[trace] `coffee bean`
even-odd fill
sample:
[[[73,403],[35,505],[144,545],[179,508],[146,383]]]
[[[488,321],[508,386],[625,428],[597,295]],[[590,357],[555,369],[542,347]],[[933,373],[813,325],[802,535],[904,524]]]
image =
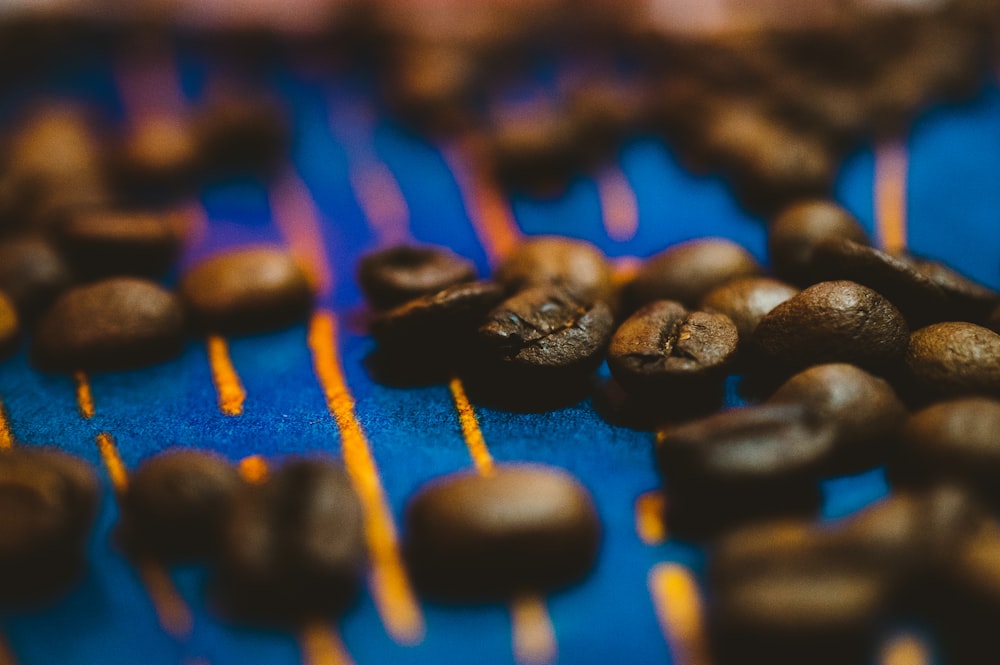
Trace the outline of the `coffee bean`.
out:
[[[10,297],[24,320],[32,321],[40,314],[65,290],[73,283],[74,278],[66,261],[54,246],[40,236],[26,235],[0,241],[0,289]]]
[[[1000,535],[994,523],[978,532],[956,542],[954,555],[945,569],[946,584],[937,598],[930,617],[935,629],[935,639],[946,662],[967,665],[985,665],[996,638],[996,626],[1000,615]]]
[[[312,308],[314,293],[308,277],[290,253],[277,247],[256,246],[227,251],[206,259],[189,269],[181,278],[179,288],[180,296],[200,326],[208,331],[230,334],[272,331],[299,322],[307,317]]]
[[[98,184],[103,171],[104,155],[101,138],[95,129],[95,123],[89,110],[78,106],[49,104],[33,111],[17,126],[7,149],[7,171],[21,181],[37,183],[48,191],[83,182]]]
[[[216,102],[200,111],[194,119],[194,131],[198,145],[199,159],[203,169],[213,175],[223,175],[231,173],[259,173],[268,175],[275,171],[285,156],[290,140],[290,129],[283,109],[269,100],[258,98],[228,98]]]
[[[807,286],[819,281],[814,262],[814,252],[819,243],[828,239],[846,239],[863,246],[869,245],[868,236],[856,219],[846,210],[832,201],[818,199],[800,202],[785,208],[770,224],[768,230],[768,254],[773,269],[779,277],[799,286]]]
[[[746,277],[733,280],[713,289],[701,301],[700,307],[703,311],[723,314],[729,317],[737,327],[741,343],[748,342],[762,318],[775,307],[798,293],[799,289],[780,281],[765,277]]]
[[[1000,305],[1000,293],[979,283],[973,281],[941,262],[910,256],[903,258],[944,292],[949,315],[959,319],[980,323],[990,315],[994,308]]]
[[[72,215],[56,226],[53,233],[61,250],[77,274],[86,279],[92,279],[118,275],[131,275],[153,277],[160,276],[169,270],[181,247],[186,221],[183,214],[126,213],[103,210],[91,210]]]
[[[261,486],[252,486],[236,505],[236,510],[223,535],[223,550],[216,572],[219,592],[227,612],[237,619],[268,623],[291,624],[341,611],[354,599],[365,565],[366,552],[360,504],[347,476],[339,465],[324,460],[301,459],[286,463]]]
[[[437,598],[471,601],[504,600],[523,590],[546,591],[580,581],[595,564],[601,531],[598,516],[588,492],[570,474],[555,468],[531,465],[503,465],[487,475],[462,472],[439,478],[420,489],[408,502],[405,520],[405,552],[415,580],[423,592]]]
[[[493,278],[514,292],[533,287],[548,286],[559,288],[583,301],[602,300],[611,306],[614,300],[611,268],[604,254],[595,246],[588,242],[571,238],[552,236],[541,236],[528,239],[520,243],[503,261],[494,272]]]
[[[391,309],[418,297],[436,293],[450,286],[476,280],[476,270],[472,262],[442,247],[401,245],[367,254],[361,258],[358,269],[358,281],[370,306],[378,310]]]
[[[484,153],[492,169],[492,175],[502,185],[513,190],[524,190],[535,196],[551,196],[564,190],[578,165],[578,152],[572,126],[559,111],[544,104],[538,104],[533,107],[521,108],[516,111],[497,115],[488,126],[484,148]]]
[[[991,313],[985,325],[987,327],[995,332],[1000,333],[1000,306],[997,306]]]
[[[212,453],[177,448],[164,452],[144,461],[130,478],[127,491],[120,497],[122,543],[130,553],[166,561],[210,559],[217,554],[221,535],[234,509],[242,488],[242,481],[234,466]]]
[[[646,260],[633,280],[625,286],[627,299],[634,308],[658,300],[676,300],[688,307],[696,307],[711,290],[737,278],[760,275],[762,268],[745,249],[729,240],[718,238],[704,238],[678,244]]]
[[[194,186],[199,165],[199,148],[192,124],[183,117],[164,114],[154,114],[136,119],[122,140],[112,160],[112,168],[118,191],[126,198],[133,200],[152,199],[156,200],[185,193]]]
[[[12,300],[2,292],[0,292],[0,357],[4,357],[13,351],[19,340],[21,327],[16,308]]]
[[[984,397],[968,397],[936,403],[910,416],[900,432],[898,446],[888,468],[888,474],[894,484],[921,486],[947,479],[962,483],[995,506],[1000,506],[1000,495],[995,480],[1000,471],[1000,442],[996,436],[1000,423],[1000,401]]]
[[[699,538],[712,535],[735,524],[771,516],[811,514],[818,509],[820,500],[818,483],[826,471],[835,440],[834,428],[818,426],[811,422],[806,407],[800,404],[766,404],[759,406],[722,412],[663,431],[657,447],[658,464],[668,497],[668,520],[674,533]]]
[[[179,353],[184,343],[185,319],[181,304],[174,295],[151,282],[134,278],[113,278],[85,286],[76,287],[64,293],[38,322],[31,349],[33,362],[41,368],[58,371],[126,369],[162,361]]]
[[[838,472],[850,473],[882,464],[888,455],[889,444],[909,413],[888,382],[850,364],[825,364],[809,368],[788,379],[769,399],[769,403],[798,403],[805,406],[812,418],[835,429],[835,439],[832,466]]]
[[[0,605],[36,604],[45,601],[67,589],[82,571],[85,555],[85,544],[96,514],[99,492],[98,481],[92,469],[80,460],[53,450],[20,448],[0,454]]]
[[[733,362],[739,341],[736,327],[726,315],[701,312],[689,312],[679,303],[671,301],[657,301],[643,307],[621,325],[612,338],[608,353],[608,364],[613,376],[630,393],[656,392],[661,394],[670,392],[701,391],[714,385],[721,386],[721,382]]]
[[[479,73],[473,52],[452,46],[435,45],[405,48],[396,53],[390,70],[387,74],[382,93],[389,108],[418,129],[436,135],[452,135],[467,126],[471,119],[469,106],[474,80]]]
[[[767,366],[768,371],[801,369],[814,364],[844,362],[877,372],[891,369],[901,361],[906,349],[909,331],[903,316],[889,301],[871,289],[850,281],[833,281],[813,285],[776,307],[761,320],[751,342],[755,352]]]
[[[911,335],[905,358],[906,369],[909,380],[908,388],[912,389],[915,399],[934,399],[973,394],[995,395],[1000,393],[1000,335],[988,329],[971,323],[959,322],[942,322],[919,329]]]

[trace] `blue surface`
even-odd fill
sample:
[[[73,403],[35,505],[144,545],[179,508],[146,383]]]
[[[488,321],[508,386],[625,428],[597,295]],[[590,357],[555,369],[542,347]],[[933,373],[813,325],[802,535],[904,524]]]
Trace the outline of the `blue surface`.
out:
[[[0,365],[0,391],[15,436],[27,445],[55,444],[88,459],[104,472],[94,441],[96,432],[111,432],[128,468],[172,444],[214,449],[234,460],[256,452],[271,456],[307,451],[339,452],[339,434],[314,375],[303,325],[277,333],[231,340],[231,355],[248,393],[243,417],[231,418],[218,412],[204,344],[193,340],[178,359],[150,369],[91,377],[97,416],[86,422],[78,416],[72,380],[33,372],[23,352]],[[606,535],[597,569],[588,582],[548,598],[562,663],[667,663],[670,659],[646,587],[647,572],[657,561],[676,560],[700,568],[700,552],[680,543],[644,546],[635,533],[633,505],[638,494],[656,487],[650,434],[608,425],[586,401],[553,413],[527,415],[477,408],[481,428],[496,460],[536,460],[570,469],[593,492]],[[456,183],[436,148],[369,112],[352,118],[364,98],[356,85],[276,71],[268,83],[293,103],[296,126],[293,159],[318,208],[336,288],[326,301],[348,325],[362,302],[352,275],[355,258],[376,243],[348,182],[349,155],[360,146],[384,161],[395,175],[410,210],[411,232],[420,241],[449,244],[485,269],[486,258],[463,208]],[[294,663],[302,659],[294,635],[230,627],[211,613],[203,599],[204,570],[176,570],[174,580],[195,614],[192,637],[177,642],[162,631],[139,577],[108,540],[116,509],[109,491],[91,547],[92,563],[85,579],[56,607],[3,618],[4,631],[20,663],[211,663]],[[932,112],[915,126],[911,142],[910,236],[915,250],[951,261],[973,277],[1000,288],[1000,91],[992,84],[971,104]],[[601,225],[594,183],[580,178],[562,200],[516,200],[513,208],[523,232],[564,233],[592,240],[612,255],[649,255],[674,242],[705,235],[732,237],[765,259],[764,223],[740,210],[719,178],[688,175],[667,148],[651,139],[636,139],[622,149],[620,165],[635,190],[640,212],[639,233],[624,243],[610,240]],[[399,519],[408,496],[427,480],[471,465],[447,386],[400,390],[374,384],[360,365],[372,342],[345,324],[339,337],[342,360],[394,514]],[[420,647],[399,647],[385,634],[368,594],[338,622],[348,650],[359,665],[390,663],[511,663],[510,618],[502,606],[455,608],[424,604],[427,635]],[[201,245],[190,248],[185,263],[225,246],[281,239],[261,184],[248,181],[220,185],[202,196],[210,227]],[[867,148],[850,157],[837,183],[838,196],[871,230],[873,157]],[[826,483],[824,515],[838,518],[886,493],[881,471]],[[80,67],[58,90],[99,100],[114,114],[121,111],[101,62]],[[196,98],[211,89],[214,73],[188,53],[180,61],[184,93]],[[328,124],[331,106],[341,120],[335,132]]]

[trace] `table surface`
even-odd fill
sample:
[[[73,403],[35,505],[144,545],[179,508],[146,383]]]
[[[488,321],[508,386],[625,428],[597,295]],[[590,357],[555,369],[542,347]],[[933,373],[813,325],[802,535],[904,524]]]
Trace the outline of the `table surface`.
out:
[[[84,579],[53,607],[3,616],[3,632],[17,663],[122,664],[338,662],[346,653],[355,663],[513,663],[511,612],[507,606],[455,607],[420,602],[425,631],[417,646],[391,638],[369,589],[347,613],[304,641],[301,634],[236,627],[217,618],[204,599],[205,571],[194,566],[170,571],[171,584],[156,591],[116,549],[108,536],[116,517],[114,493],[97,437],[108,434],[127,470],[171,445],[213,449],[235,461],[257,454],[272,460],[291,453],[319,452],[340,456],[344,418],[355,416],[371,452],[392,518],[398,526],[406,500],[423,482],[472,465],[452,393],[446,385],[405,390],[374,384],[361,363],[373,344],[357,324],[362,301],[353,275],[360,253],[400,236],[449,246],[472,259],[486,275],[497,230],[483,220],[482,202],[467,189],[469,175],[451,153],[412,135],[370,106],[364,83],[347,76],[318,76],[306,67],[275,65],[262,81],[289,102],[295,121],[292,168],[269,187],[249,180],[219,184],[202,193],[198,207],[205,224],[182,258],[182,267],[224,248],[259,242],[285,243],[328,271],[328,287],[319,300],[321,320],[335,323],[334,330],[313,329],[332,343],[354,402],[353,414],[330,413],[323,393],[331,377],[315,370],[307,324],[272,334],[227,339],[229,358],[245,392],[242,416],[221,413],[206,342],[193,339],[179,358],[151,368],[88,377],[94,412],[88,420],[81,416],[74,378],[32,370],[23,351],[0,365],[0,391],[9,430],[22,445],[55,445],[93,462],[107,487]],[[650,572],[668,561],[699,574],[704,553],[686,543],[645,544],[636,531],[635,501],[658,484],[652,453],[653,434],[607,424],[586,401],[548,414],[517,414],[476,406],[477,423],[496,461],[533,461],[565,467],[592,491],[605,529],[598,567],[584,583],[545,598],[560,662],[576,664],[672,662],[651,593]],[[907,159],[906,218],[909,245],[915,252],[948,261],[979,281],[1000,288],[1000,89],[990,80],[972,102],[931,110],[916,121],[901,153],[863,147],[848,157],[838,177],[835,196],[875,234],[877,173],[890,157]],[[704,236],[729,236],[765,261],[765,225],[739,207],[719,177],[688,175],[668,148],[653,138],[635,138],[622,148],[617,166],[597,181],[580,177],[561,198],[544,201],[515,196],[510,208],[519,234],[555,233],[588,239],[613,257],[644,257],[678,241]],[[87,99],[123,121],[136,110],[135,93],[122,84],[122,65],[98,55],[82,58],[46,87],[48,93]],[[842,516],[886,494],[881,470],[825,483],[825,518]],[[182,100],[193,102],[209,94],[225,71],[181,50],[173,61]],[[637,204],[638,226],[605,226],[600,196],[622,178],[629,186],[611,198]],[[191,619],[190,631],[164,626],[156,609],[172,586]],[[0,96],[0,115],[9,115],[20,93]]]

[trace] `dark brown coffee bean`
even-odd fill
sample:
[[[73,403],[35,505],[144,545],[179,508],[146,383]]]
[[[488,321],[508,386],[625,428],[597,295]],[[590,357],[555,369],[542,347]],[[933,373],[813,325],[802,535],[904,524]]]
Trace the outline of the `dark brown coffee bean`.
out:
[[[12,352],[17,345],[20,335],[21,326],[19,317],[15,306],[12,300],[0,291],[0,357],[3,357]]]
[[[963,320],[967,319],[980,324],[1000,303],[1000,293],[967,278],[941,262],[909,256],[903,258],[944,292],[947,303],[947,310],[950,315]]]
[[[183,309],[177,297],[152,282],[134,278],[113,278],[85,286],[73,288],[62,295],[39,321],[33,338],[32,361],[43,369],[59,371],[124,369],[159,362],[179,353],[184,343],[185,321]]]
[[[259,246],[227,251],[207,259],[194,266],[180,278],[179,295],[198,323],[205,330],[230,334],[271,331],[294,324],[306,318],[312,309],[314,293],[307,275],[289,252],[276,247]]]
[[[956,542],[954,555],[944,569],[946,584],[928,613],[935,629],[936,642],[947,662],[962,665],[986,665],[992,647],[995,643],[997,622],[1000,617],[1000,535],[994,523]]]
[[[52,231],[62,251],[78,275],[86,279],[92,279],[118,275],[129,275],[155,277],[166,273],[179,253],[186,224],[183,214],[125,213],[103,210],[89,210],[72,215]]]
[[[770,399],[769,403],[798,403],[804,405],[816,421],[832,427],[835,433],[832,467],[838,471],[853,472],[882,464],[888,455],[890,442],[909,413],[888,382],[852,365],[844,364],[826,364],[812,367],[793,376],[780,387]]]
[[[16,129],[7,149],[7,168],[9,173],[19,180],[41,185],[46,191],[51,192],[66,186],[87,183],[99,185],[104,163],[104,154],[100,137],[88,110],[77,107],[64,105],[47,105],[30,113]]]
[[[701,312],[689,312],[679,303],[671,301],[656,301],[640,309],[621,325],[612,338],[608,353],[608,362],[612,375],[629,393],[698,391],[714,384],[720,385],[736,354],[739,339],[736,327],[726,315]]]
[[[696,307],[711,290],[737,278],[755,276],[762,272],[761,267],[749,252],[732,241],[719,238],[704,238],[678,244],[646,260],[632,281],[626,285],[626,298],[634,308],[658,300],[676,300],[688,307]]]
[[[556,236],[541,236],[528,239],[519,244],[499,265],[493,275],[494,279],[508,287],[512,293],[533,287],[548,286],[559,288],[583,301],[602,300],[610,305],[614,304],[612,270],[605,256],[597,247],[586,241]]]
[[[816,284],[776,307],[762,319],[752,339],[753,348],[770,370],[798,370],[815,364],[844,362],[874,371],[884,371],[892,368],[902,360],[909,337],[909,331],[903,316],[889,301],[871,289],[850,281],[835,281]]]
[[[869,244],[868,236],[856,219],[846,210],[834,202],[825,200],[809,200],[794,204],[783,210],[770,224],[768,230],[768,254],[773,269],[779,277],[799,286],[808,286],[820,280],[814,265],[814,251],[819,243],[828,239],[846,239],[864,246]]]
[[[572,126],[557,110],[539,104],[537,108],[520,109],[493,120],[487,132],[484,151],[494,177],[503,186],[517,190],[525,190],[535,195],[550,196],[564,190],[570,177],[578,167],[578,153]]]
[[[365,565],[366,553],[360,504],[347,476],[338,465],[323,460],[297,460],[286,464],[261,486],[252,486],[236,505],[236,509],[224,533],[222,554],[216,572],[219,592],[227,612],[238,619],[266,623],[291,624],[341,611],[354,599]]]
[[[919,329],[911,335],[905,358],[908,377],[911,383],[907,387],[913,390],[916,399],[933,399],[975,394],[994,395],[1000,393],[1000,335],[988,329],[971,323],[959,322],[943,322]]]
[[[372,308],[379,310],[391,309],[422,296],[436,293],[450,286],[476,280],[476,270],[472,262],[442,247],[401,245],[367,254],[361,258],[358,269],[358,280],[367,301]]]
[[[894,483],[906,485],[924,485],[946,479],[961,482],[995,506],[1000,506],[1000,492],[995,481],[1000,471],[1000,442],[996,435],[1000,427],[1000,401],[983,397],[968,397],[934,404],[916,413],[909,418],[899,434],[898,447],[887,471]]]
[[[433,597],[465,601],[502,600],[521,590],[545,591],[579,581],[594,566],[601,532],[598,516],[587,490],[569,474],[556,468],[530,465],[504,465],[483,476],[465,471],[440,478],[420,489],[408,503],[405,520],[405,551],[415,580],[422,590]]]
[[[396,54],[383,88],[383,96],[389,109],[419,129],[438,135],[451,135],[467,126],[471,119],[470,98],[478,67],[473,54],[466,49],[438,44],[403,49]]]
[[[123,544],[130,553],[166,561],[209,559],[217,554],[221,536],[242,490],[242,481],[234,466],[215,454],[188,449],[172,449],[144,461],[130,478],[127,491],[120,497],[121,521],[121,535]]]
[[[174,115],[156,114],[138,118],[122,140],[112,161],[113,174],[116,180],[118,189],[126,198],[136,198],[136,189],[145,197],[159,197],[179,194],[189,190],[195,183],[199,157],[199,148],[192,124],[184,118]]]
[[[658,464],[668,497],[668,518],[673,532],[701,538],[742,522],[773,516],[811,514],[819,508],[819,480],[826,472],[835,439],[833,429],[812,424],[805,406],[798,404],[768,404],[723,412],[664,431],[657,447]]]
[[[762,318],[775,307],[798,293],[798,289],[781,281],[764,277],[747,277],[733,280],[713,289],[702,300],[700,306],[704,311],[723,314],[729,317],[737,327],[741,343],[748,342]]]
[[[242,173],[248,172],[269,174],[275,170],[284,158],[289,144],[290,130],[283,109],[269,100],[257,98],[232,98],[216,102],[201,111],[194,119],[194,128],[201,165],[211,174]]]
[[[81,460],[53,450],[17,449],[0,454],[0,603],[7,605],[36,604],[65,590],[83,570],[85,544],[95,517],[99,494],[99,485],[93,470]]]
[[[995,332],[1000,333],[1000,306],[997,306],[991,313],[986,323],[986,326]]]
[[[67,263],[59,252],[46,240],[37,236],[20,236],[0,242],[0,289],[10,297],[25,320],[31,321],[44,311],[56,298],[73,283],[74,278]]]

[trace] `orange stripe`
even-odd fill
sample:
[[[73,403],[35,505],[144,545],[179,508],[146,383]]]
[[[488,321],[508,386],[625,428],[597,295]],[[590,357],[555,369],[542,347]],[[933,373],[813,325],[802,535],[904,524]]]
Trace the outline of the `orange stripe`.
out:
[[[311,280],[315,290],[322,297],[330,294],[334,284],[334,279],[325,255],[325,249],[318,210],[308,189],[295,172],[290,167],[276,182],[271,191],[271,202],[273,218],[291,251],[301,263]]]
[[[449,385],[458,414],[465,441],[470,455],[479,474],[486,476],[492,475],[494,470],[494,462],[478,424],[477,418],[465,392],[461,379],[456,376],[450,380]]]
[[[931,657],[927,644],[920,638],[911,634],[901,634],[891,639],[884,645],[878,661],[882,665],[930,665]]]
[[[17,665],[18,662],[11,649],[5,635],[0,634],[0,665]]]
[[[544,665],[556,661],[557,647],[553,625],[543,598],[535,594],[523,594],[514,598],[511,603],[511,614],[514,658],[519,665]]]
[[[178,639],[183,639],[191,635],[193,624],[192,615],[186,603],[180,595],[163,565],[158,562],[150,560],[140,560],[135,564],[150,597],[161,626],[166,633]]]
[[[14,445],[14,439],[10,427],[6,407],[1,399],[0,402],[0,450],[5,449],[11,449]]]
[[[875,154],[875,172],[874,193],[876,220],[876,232],[880,246],[888,251],[901,251],[907,247],[907,210],[906,205],[907,189],[908,153],[905,143],[900,139],[877,146]]]
[[[313,621],[304,626],[300,634],[300,641],[302,652],[302,660],[304,665],[353,665],[354,662],[347,651],[338,632],[327,624],[320,621]]]
[[[667,531],[664,519],[665,497],[661,490],[652,490],[642,494],[636,499],[635,506],[636,531],[641,541],[647,545],[657,545],[667,540]]]
[[[225,338],[217,335],[211,335],[206,340],[208,356],[214,385],[217,393],[219,410],[224,414],[230,416],[238,416],[242,414],[246,393],[239,376],[232,362],[229,352],[228,344]]]
[[[314,314],[309,326],[308,344],[313,356],[314,370],[323,389],[329,411],[336,421],[341,434],[342,453],[348,474],[361,501],[365,517],[365,532],[372,563],[371,580],[372,594],[387,631],[396,641],[405,644],[416,644],[423,640],[424,622],[400,556],[396,529],[368,442],[354,411],[354,400],[346,384],[337,348],[337,323],[334,313],[321,310]]]
[[[85,419],[89,419],[94,417],[95,409],[88,377],[85,372],[79,371],[74,373],[74,377],[76,384],[76,396],[80,415]]]
[[[96,442],[99,450],[115,491],[120,494],[127,490],[128,483],[127,471],[124,464],[121,459],[114,441],[110,434],[106,432],[102,432],[96,436]]]
[[[117,59],[114,73],[119,95],[127,117],[133,119],[166,112],[175,115],[182,113],[186,105],[174,61],[172,49],[166,40],[150,43],[147,39],[140,54],[131,52]]]
[[[602,218],[608,238],[620,242],[631,240],[638,233],[639,221],[638,206],[635,193],[626,176],[617,165],[611,165],[601,170],[597,177],[596,183],[602,211]]]
[[[683,566],[673,563],[662,563],[655,566],[649,573],[649,586],[657,617],[671,650],[674,665],[708,665],[710,661],[706,645],[702,617],[702,605],[698,588],[691,572]]]
[[[354,158],[349,168],[349,180],[355,196],[378,239],[379,244],[389,246],[404,242],[409,236],[409,225],[410,213],[397,181],[392,172],[385,164],[372,157]]]
[[[459,188],[466,211],[483,248],[492,264],[496,264],[520,242],[522,235],[508,203],[495,183],[483,173],[483,168],[469,167],[462,157],[475,154],[475,149],[470,140],[443,149],[443,156]]]
[[[269,473],[268,462],[260,455],[251,455],[240,460],[237,467],[238,471],[244,480],[251,484],[259,484],[265,482]]]

